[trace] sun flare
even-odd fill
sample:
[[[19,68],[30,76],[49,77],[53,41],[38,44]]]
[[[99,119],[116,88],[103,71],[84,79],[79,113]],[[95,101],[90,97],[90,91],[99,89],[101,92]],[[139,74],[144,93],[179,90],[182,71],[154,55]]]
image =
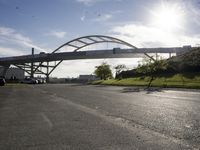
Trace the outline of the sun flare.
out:
[[[178,28],[181,28],[182,26],[184,15],[184,14],[180,8],[176,5],[170,6],[165,4],[164,6],[164,4],[160,6],[157,10],[153,11],[153,15],[154,19],[153,20],[153,24],[160,28],[170,30],[174,30]]]

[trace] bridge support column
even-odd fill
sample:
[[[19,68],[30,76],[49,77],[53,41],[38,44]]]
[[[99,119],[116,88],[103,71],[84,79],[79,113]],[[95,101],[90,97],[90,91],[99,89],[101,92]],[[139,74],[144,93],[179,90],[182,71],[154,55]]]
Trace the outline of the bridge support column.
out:
[[[32,60],[31,65],[31,78],[35,77],[34,76],[34,64]],[[32,58],[34,55],[34,48],[32,48]]]
[[[46,83],[49,83],[49,75],[47,73],[46,78]]]
[[[158,59],[158,54],[156,52],[156,62]]]
[[[169,58],[171,58],[171,53],[169,53]]]
[[[49,62],[47,62],[47,68],[46,79],[47,84],[49,81]]]

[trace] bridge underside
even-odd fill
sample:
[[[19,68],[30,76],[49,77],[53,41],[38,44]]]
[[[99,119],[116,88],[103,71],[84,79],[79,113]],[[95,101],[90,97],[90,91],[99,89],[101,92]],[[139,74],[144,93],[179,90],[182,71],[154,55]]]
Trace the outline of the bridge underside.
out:
[[[48,81],[49,76],[55,69],[63,60],[89,59],[94,59],[117,58],[135,58],[147,56],[149,59],[156,60],[148,53],[176,53],[176,54],[181,52],[185,49],[181,47],[167,48],[137,48],[134,46],[126,42],[119,39],[107,36],[97,35],[92,35],[90,36],[86,36],[75,39],[68,42],[62,45],[55,50],[51,53],[48,53],[34,54],[34,50],[32,48],[32,55],[17,56],[15,57],[0,58],[0,66],[3,66],[4,69],[3,74],[5,77],[6,70],[10,67],[8,66],[13,65],[25,71],[30,77],[34,77],[34,75],[45,75]],[[124,49],[116,48],[109,50],[103,50],[83,51],[79,51],[79,50],[91,45],[101,43],[116,43],[130,48],[128,49]],[[71,52],[59,52],[59,50],[66,46],[70,47],[74,50]]]
[[[13,65],[25,71],[30,77],[34,77],[34,75],[42,75],[46,76],[48,82],[49,75],[56,69],[56,68],[62,61],[67,60],[89,59],[96,59],[115,58],[138,58],[145,57],[144,53],[136,53],[131,49],[124,50],[120,49],[116,50],[108,50],[88,51],[68,52],[49,54],[41,54],[29,55],[14,57],[10,58],[5,61],[0,61],[0,65],[7,67],[5,69],[10,68],[6,66],[8,66]],[[151,55],[153,54],[149,54],[149,56]]]

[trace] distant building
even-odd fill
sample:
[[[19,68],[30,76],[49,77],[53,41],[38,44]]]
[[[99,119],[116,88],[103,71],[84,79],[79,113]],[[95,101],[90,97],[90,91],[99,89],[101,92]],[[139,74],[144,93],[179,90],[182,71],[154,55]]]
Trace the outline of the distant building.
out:
[[[10,80],[10,79],[15,80],[20,80],[24,79],[25,75],[24,71],[18,68],[12,68],[12,67],[8,69],[5,76],[5,79]],[[3,69],[4,68],[0,67],[0,76],[3,76]]]
[[[84,81],[92,81],[100,79],[98,78],[94,75],[79,75],[79,80]]]
[[[65,83],[65,78],[61,78],[54,77],[50,78],[49,79],[49,83]]]

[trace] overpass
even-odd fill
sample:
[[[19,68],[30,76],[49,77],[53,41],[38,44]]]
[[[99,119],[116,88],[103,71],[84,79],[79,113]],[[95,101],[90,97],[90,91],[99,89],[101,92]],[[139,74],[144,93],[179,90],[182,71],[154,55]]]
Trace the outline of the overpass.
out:
[[[49,62],[53,61],[66,60],[86,59],[93,59],[112,58],[133,58],[144,57],[142,56],[146,53],[148,54],[163,53],[168,54],[173,53],[177,54],[182,52],[186,50],[185,48],[181,47],[173,47],[171,48],[146,48],[128,49],[124,49],[116,48],[105,50],[96,50],[84,51],[70,52],[50,53],[45,53],[30,55],[24,55],[20,56],[8,57],[0,58],[0,65],[3,66],[14,64],[12,65],[28,63],[34,62],[33,63],[39,62],[43,62],[47,61]]]
[[[47,80],[49,76],[61,62],[65,60],[87,59],[91,59],[114,58],[135,58],[142,57],[146,56],[154,60],[154,59],[151,55],[151,54],[160,53],[165,53],[170,54],[172,53],[179,54],[191,49],[191,47],[189,46],[180,47],[160,48],[138,48],[129,43],[113,37],[98,35],[92,35],[90,36],[86,36],[75,39],[68,42],[62,45],[55,50],[51,53],[46,53],[34,54],[34,49],[32,49],[32,55],[28,55],[9,57],[0,58],[0,66],[3,66],[4,69],[3,74],[4,76],[6,72],[10,65],[13,65],[23,70],[32,77],[34,77],[34,74],[39,74],[46,75]],[[95,44],[102,43],[106,43],[104,42],[115,43],[125,46],[129,48],[123,49],[119,48],[107,49],[98,50],[80,51],[82,49],[88,46]],[[59,52],[59,50],[66,46],[70,47],[74,50],[71,52]],[[50,63],[54,61],[54,64]]]

